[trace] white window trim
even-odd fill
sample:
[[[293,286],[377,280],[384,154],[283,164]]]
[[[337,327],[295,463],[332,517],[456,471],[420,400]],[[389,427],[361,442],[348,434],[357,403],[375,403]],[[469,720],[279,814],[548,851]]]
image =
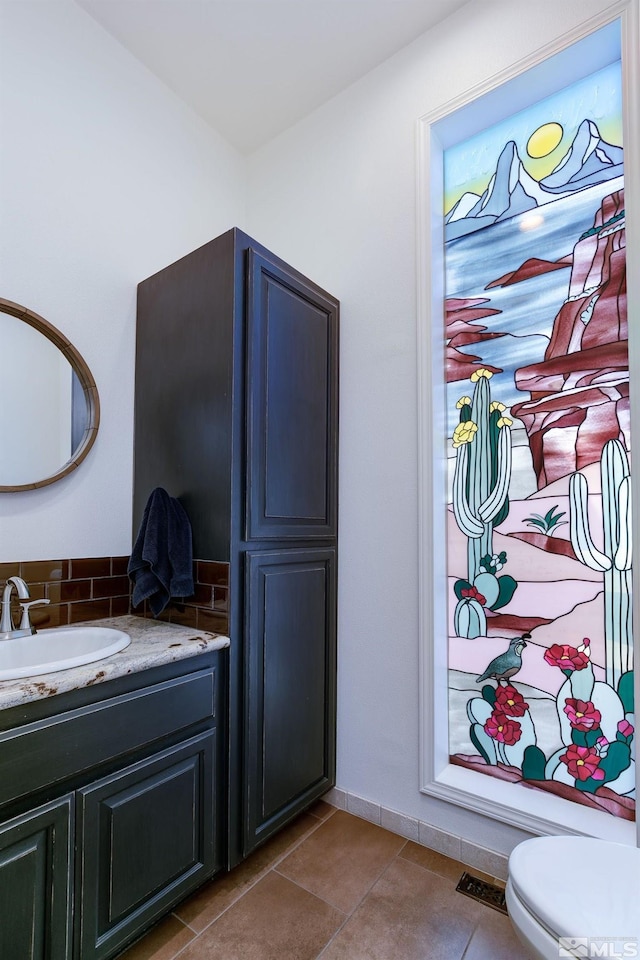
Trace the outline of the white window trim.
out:
[[[532,85],[530,70],[542,74],[541,64],[582,40],[588,46],[592,33],[619,19],[620,23],[624,117],[625,189],[627,256],[628,316],[630,349],[631,419],[640,440],[640,389],[632,387],[640,382],[640,138],[640,19],[637,0],[622,0],[607,11],[453,101],[418,120],[417,248],[418,252],[418,390],[419,584],[421,719],[420,791],[536,834],[586,834],[638,845],[640,826],[541,791],[530,790],[449,763],[446,587],[446,412],[442,326],[444,289],[442,152],[447,148],[528,104],[526,90],[536,89],[536,101],[599,67],[589,59],[587,68],[576,69],[576,57],[557,57],[552,76],[536,76]],[[640,545],[640,469],[632,469],[634,511],[633,538]],[[633,577],[634,623],[640,625],[640,561],[635,561]],[[635,702],[640,705],[640,663],[635,671]],[[640,646],[636,641],[636,664]]]

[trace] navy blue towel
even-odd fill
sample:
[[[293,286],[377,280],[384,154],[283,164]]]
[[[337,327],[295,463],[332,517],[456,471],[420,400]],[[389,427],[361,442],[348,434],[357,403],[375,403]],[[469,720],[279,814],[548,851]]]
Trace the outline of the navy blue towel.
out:
[[[171,598],[184,598],[194,594],[191,524],[184,509],[177,499],[173,498],[163,489],[158,486],[150,495],[128,565],[128,574],[134,585],[132,602],[134,607],[148,599],[152,614],[157,617],[167,605]]]

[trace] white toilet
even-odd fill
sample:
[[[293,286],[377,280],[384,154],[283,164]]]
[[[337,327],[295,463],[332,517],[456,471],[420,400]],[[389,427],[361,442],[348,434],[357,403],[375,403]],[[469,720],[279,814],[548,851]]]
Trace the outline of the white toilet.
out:
[[[506,889],[506,899],[510,920],[533,960],[557,960],[569,957],[640,957],[640,849],[622,844],[586,837],[553,836],[528,840],[516,846],[509,859],[509,876]]]

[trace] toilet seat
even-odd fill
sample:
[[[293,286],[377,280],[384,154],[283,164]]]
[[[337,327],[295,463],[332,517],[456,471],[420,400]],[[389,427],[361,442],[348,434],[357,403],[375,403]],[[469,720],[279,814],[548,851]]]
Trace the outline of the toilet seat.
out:
[[[556,942],[556,958],[558,938],[580,938],[629,940],[636,939],[640,949],[640,849],[626,845],[592,838],[575,837],[542,837],[523,842],[514,849],[509,860],[509,884],[516,914],[524,912]],[[513,915],[514,926],[518,927],[518,918]]]

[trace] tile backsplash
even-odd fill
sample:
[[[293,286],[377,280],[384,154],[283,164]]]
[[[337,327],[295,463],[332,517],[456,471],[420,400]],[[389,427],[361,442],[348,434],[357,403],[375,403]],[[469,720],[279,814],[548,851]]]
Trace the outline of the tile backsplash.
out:
[[[130,612],[151,617],[146,603],[131,610],[131,584],[127,574],[128,556],[113,557],[83,558],[0,563],[0,586],[11,576],[17,575],[23,578],[29,586],[32,599],[47,598],[50,604],[31,608],[31,621],[38,628],[54,627],[84,621],[124,615]],[[158,619],[223,634],[228,633],[228,609],[229,565],[221,562],[195,560],[194,565],[195,594],[183,602],[171,602]],[[19,618],[19,610],[16,603],[14,622]]]
[[[229,563],[212,561],[194,560],[194,574],[195,594],[181,603],[174,601],[169,604],[157,619],[222,634],[228,635]],[[134,613],[151,617],[147,602],[132,611]]]

